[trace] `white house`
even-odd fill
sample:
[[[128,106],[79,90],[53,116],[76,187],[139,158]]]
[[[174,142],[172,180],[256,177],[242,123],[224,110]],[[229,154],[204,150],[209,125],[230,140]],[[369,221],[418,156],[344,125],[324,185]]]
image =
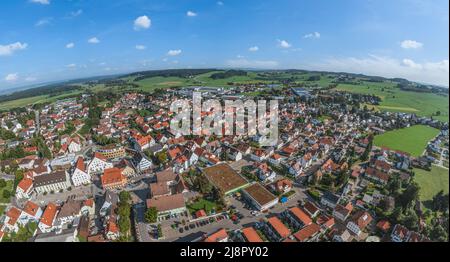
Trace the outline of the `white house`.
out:
[[[24,226],[30,222],[39,222],[40,219],[43,213],[42,209],[35,203],[30,201],[27,201],[22,211],[18,221],[20,225]]]
[[[113,167],[113,164],[108,162],[107,161],[106,157],[101,154],[97,152],[94,154],[94,158],[90,161],[87,168],[89,176],[90,175],[103,173],[104,170]]]
[[[73,139],[71,139],[68,145],[68,151],[71,153],[73,153],[81,151],[81,143],[80,143],[78,139],[78,141]]]
[[[86,169],[83,157],[80,156],[77,161],[73,172],[71,177],[73,185],[76,187],[83,185],[86,185],[91,183],[90,176],[86,171]]]
[[[30,178],[24,177],[18,184],[16,190],[16,198],[21,199],[30,199],[33,191],[33,180]]]

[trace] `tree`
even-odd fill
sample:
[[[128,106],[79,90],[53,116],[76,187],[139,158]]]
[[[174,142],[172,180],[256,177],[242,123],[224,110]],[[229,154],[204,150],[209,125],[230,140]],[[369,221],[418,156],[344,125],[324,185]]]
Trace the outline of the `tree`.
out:
[[[441,242],[447,242],[448,237],[448,233],[446,231],[441,225],[438,225],[434,227],[433,228],[430,232],[430,233],[429,237],[433,240]]]
[[[147,209],[145,213],[145,221],[148,223],[155,223],[157,220],[158,211],[157,211],[156,207],[151,207]]]
[[[161,224],[158,224],[157,228],[158,234],[158,238],[162,238],[163,236],[163,234]]]
[[[3,198],[8,199],[10,198],[11,194],[11,192],[5,189],[2,194],[3,194]]]
[[[399,198],[401,206],[404,208],[408,207],[411,203],[417,199],[418,199],[420,189],[419,185],[415,182],[413,182],[409,184],[405,191],[401,194]]]
[[[449,196],[447,193],[445,196],[443,190],[442,190],[439,192],[433,197],[432,202],[432,207],[433,211],[440,211],[442,212],[448,209],[449,207]]]
[[[122,202],[129,202],[131,200],[131,196],[129,192],[124,190],[125,191],[121,191],[119,194],[119,200]]]
[[[404,225],[408,228],[412,230],[418,230],[419,228],[419,218],[414,210],[410,209],[408,211],[403,218],[402,223]]]
[[[4,179],[0,179],[0,188],[2,188],[6,187],[7,184],[5,180]]]
[[[201,175],[199,175],[195,180],[194,184],[196,189],[203,194],[205,194],[210,193],[212,189],[212,185],[209,182],[205,176]]]

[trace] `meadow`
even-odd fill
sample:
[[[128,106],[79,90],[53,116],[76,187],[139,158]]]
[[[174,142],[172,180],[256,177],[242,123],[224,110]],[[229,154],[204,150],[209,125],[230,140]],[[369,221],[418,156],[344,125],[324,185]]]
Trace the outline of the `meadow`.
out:
[[[433,165],[431,171],[428,171],[420,169],[415,169],[413,170],[415,174],[414,180],[420,185],[420,200],[422,201],[431,200],[433,196],[437,194],[440,190],[443,190],[445,194],[449,192],[449,170],[444,168]]]
[[[375,136],[374,145],[380,147],[386,147],[393,150],[398,150],[409,153],[412,156],[417,157],[421,155],[425,149],[428,142],[432,139],[438,134],[439,134],[439,130],[431,127],[420,125],[414,125],[416,126],[389,131],[383,134]]]

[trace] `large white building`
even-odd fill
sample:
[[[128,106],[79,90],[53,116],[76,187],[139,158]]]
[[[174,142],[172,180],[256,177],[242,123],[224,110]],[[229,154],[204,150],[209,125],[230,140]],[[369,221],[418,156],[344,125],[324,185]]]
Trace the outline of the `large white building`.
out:
[[[57,192],[61,190],[65,190],[71,186],[69,175],[66,171],[59,171],[52,173],[35,177],[34,180],[34,188],[36,192],[37,193],[52,192]]]
[[[90,184],[91,183],[91,179],[90,175],[86,172],[86,169],[84,161],[82,157],[79,157],[76,164],[71,177],[73,185],[76,187],[78,186]]]

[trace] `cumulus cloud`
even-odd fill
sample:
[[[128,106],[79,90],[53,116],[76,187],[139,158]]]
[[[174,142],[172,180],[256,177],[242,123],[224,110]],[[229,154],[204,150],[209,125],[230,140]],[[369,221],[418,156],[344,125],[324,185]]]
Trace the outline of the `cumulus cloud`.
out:
[[[441,61],[427,62],[419,63],[409,59],[403,59],[401,60],[389,57],[385,57],[373,55],[369,55],[368,57],[360,58],[351,57],[345,58],[339,58],[329,59],[320,63],[308,65],[311,69],[318,70],[343,72],[360,73],[371,75],[381,76],[391,78],[395,78],[399,77],[414,81],[432,84],[449,86],[449,60],[445,59]]]
[[[148,17],[144,15],[145,16],[141,16],[135,19],[134,24],[134,30],[138,31],[141,30],[145,30],[151,27],[151,19]]]
[[[18,80],[19,78],[18,73],[11,73],[7,75],[6,75],[5,79],[4,77],[5,81],[10,82],[14,82]]]
[[[278,38],[277,42],[278,40],[278,45],[280,48],[284,48],[286,49],[291,47],[292,45],[285,40],[279,40]]]
[[[304,35],[304,38],[312,38],[317,39],[321,37],[320,33],[318,32],[314,32],[312,33],[311,33]]]
[[[31,3],[35,3],[39,4],[48,5],[50,4],[50,0],[30,0]]]
[[[263,68],[270,69],[275,68],[279,65],[277,61],[265,60],[257,60],[237,59],[226,60],[226,66],[238,68]]]
[[[100,43],[100,41],[97,37],[93,37],[89,39],[88,42],[88,43],[92,44],[96,44]]]
[[[6,56],[13,55],[14,53],[14,52],[26,49],[29,46],[25,43],[18,42],[14,43],[6,45],[0,45],[0,56]]]
[[[146,46],[144,45],[137,45],[134,47],[138,50],[145,50],[146,48]]]
[[[197,16],[197,13],[196,13],[192,11],[187,11],[186,15],[189,17],[193,17]]]
[[[255,52],[259,50],[259,47],[257,46],[253,46],[248,49],[250,52]]]
[[[405,40],[401,42],[401,47],[405,49],[417,49],[422,47],[423,45],[423,44],[414,40]]]
[[[36,26],[38,27],[48,25],[52,23],[50,22],[54,19],[51,17],[46,17],[48,18],[43,18],[36,22],[35,25]]]
[[[67,44],[66,43],[66,48],[69,49],[76,47],[74,46],[76,45],[72,42]]]
[[[176,56],[181,54],[182,52],[182,50],[178,49],[176,50],[169,50],[167,53],[168,56]]]

